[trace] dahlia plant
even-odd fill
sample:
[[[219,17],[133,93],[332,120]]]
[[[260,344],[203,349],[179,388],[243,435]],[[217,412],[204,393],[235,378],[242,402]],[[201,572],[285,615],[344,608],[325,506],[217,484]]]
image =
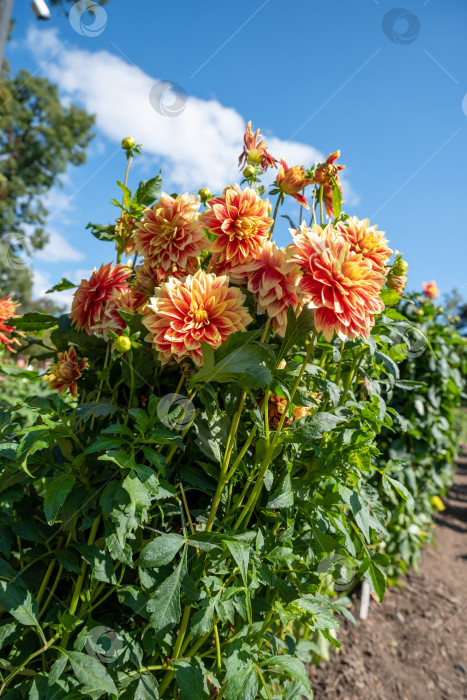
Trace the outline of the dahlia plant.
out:
[[[89,224],[94,236],[109,243],[108,259],[77,287],[70,313],[58,317],[33,312],[7,321],[7,343],[14,337],[52,363],[45,377],[54,393],[48,397],[32,396],[1,415],[0,606],[0,697],[93,697],[209,699],[300,698],[313,696],[305,665],[324,639],[334,645],[340,615],[351,616],[345,590],[366,578],[378,600],[383,598],[390,557],[383,552],[392,515],[382,502],[381,489],[396,503],[412,504],[410,490],[396,475],[409,464],[405,459],[380,459],[376,439],[383,427],[392,436],[404,421],[386,401],[402,389],[397,364],[409,346],[393,333],[413,326],[394,306],[401,299],[392,282],[406,271],[399,253],[393,262],[385,235],[369,222],[343,214],[337,151],[322,164],[290,166],[269,154],[263,140],[248,124],[240,162],[244,176],[214,196],[204,187],[198,194],[164,194],[159,175],[129,190],[129,165],[141,149],[129,138],[122,143],[128,159],[116,225]],[[26,408],[36,414],[35,424],[22,429],[14,411]],[[279,212],[284,203],[298,207],[287,233]],[[277,168],[276,179],[267,199],[262,181],[265,170]],[[285,249],[272,240],[273,232],[290,241]],[[64,278],[53,290],[74,287]]]

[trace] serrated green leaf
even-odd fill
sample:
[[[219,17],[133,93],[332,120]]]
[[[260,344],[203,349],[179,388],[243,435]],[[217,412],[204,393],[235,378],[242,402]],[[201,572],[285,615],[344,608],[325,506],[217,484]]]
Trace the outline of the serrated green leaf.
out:
[[[76,477],[72,474],[68,473],[63,473],[50,479],[47,484],[43,507],[46,518],[49,525],[53,524],[60,508],[63,504],[71,491],[76,481]]]
[[[139,561],[139,565],[145,567],[159,567],[170,563],[180,549],[183,545],[185,541],[182,536],[175,533],[169,533],[169,534],[158,536],[144,547],[140,555]]]

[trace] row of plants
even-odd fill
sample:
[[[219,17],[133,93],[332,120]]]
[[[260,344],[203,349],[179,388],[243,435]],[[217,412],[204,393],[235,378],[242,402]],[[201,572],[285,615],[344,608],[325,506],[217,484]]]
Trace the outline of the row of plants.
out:
[[[127,159],[116,225],[90,224],[91,233],[115,248],[115,260],[101,266],[77,287],[70,315],[15,314],[11,299],[5,299],[1,343],[53,363],[46,374],[52,394],[42,396],[34,389],[45,381],[38,371],[2,365],[5,375],[31,383],[31,397],[19,399],[0,414],[0,649],[0,698],[179,698],[185,700],[313,697],[305,664],[323,653],[323,642],[335,646],[340,617],[352,618],[347,590],[365,579],[381,601],[388,581],[409,566],[426,536],[421,526],[448,485],[456,446],[451,431],[453,410],[461,395],[465,344],[431,302],[403,297],[407,265],[374,225],[343,213],[338,151],[309,169],[278,163],[248,123],[239,164],[243,180],[215,197],[205,188],[198,195],[162,193],[159,175],[129,190],[129,165],[141,151],[131,138],[121,142]],[[262,178],[269,168],[278,168],[273,188],[274,208],[266,197]],[[272,235],[290,223],[290,245],[278,248]],[[291,197],[297,201],[297,219],[279,213]],[[405,546],[403,537],[419,528],[418,537]],[[34,422],[25,426],[22,411],[34,412]],[[75,286],[63,278],[54,291]]]

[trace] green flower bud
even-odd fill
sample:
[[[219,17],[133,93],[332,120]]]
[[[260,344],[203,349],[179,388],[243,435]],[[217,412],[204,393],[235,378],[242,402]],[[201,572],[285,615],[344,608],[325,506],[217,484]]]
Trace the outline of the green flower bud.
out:
[[[205,202],[212,197],[212,194],[209,188],[201,188],[198,192],[202,202]]]
[[[115,349],[119,352],[124,353],[128,352],[131,348],[131,341],[128,337],[124,336],[121,336],[116,339],[114,343]]]
[[[134,138],[130,137],[127,137],[123,139],[121,144],[123,149],[125,150],[129,150],[135,146],[135,142]]]
[[[254,177],[255,175],[255,168],[251,165],[247,165],[243,171],[243,176],[244,174],[245,179],[250,179]]]

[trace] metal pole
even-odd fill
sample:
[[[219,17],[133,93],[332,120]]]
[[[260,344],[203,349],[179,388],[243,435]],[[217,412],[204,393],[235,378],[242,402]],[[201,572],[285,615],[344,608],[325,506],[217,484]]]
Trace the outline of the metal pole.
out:
[[[13,5],[13,0],[0,0],[0,72],[3,65],[4,54],[9,31]]]

